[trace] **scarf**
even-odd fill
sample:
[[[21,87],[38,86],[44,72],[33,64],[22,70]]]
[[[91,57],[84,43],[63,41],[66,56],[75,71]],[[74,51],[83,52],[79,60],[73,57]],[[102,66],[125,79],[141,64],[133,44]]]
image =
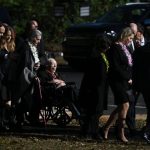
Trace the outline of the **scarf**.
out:
[[[131,54],[127,48],[126,45],[122,44],[124,43],[119,42],[118,44],[121,45],[122,49],[124,52],[128,60],[129,67],[130,65],[132,67],[133,66],[133,62]]]

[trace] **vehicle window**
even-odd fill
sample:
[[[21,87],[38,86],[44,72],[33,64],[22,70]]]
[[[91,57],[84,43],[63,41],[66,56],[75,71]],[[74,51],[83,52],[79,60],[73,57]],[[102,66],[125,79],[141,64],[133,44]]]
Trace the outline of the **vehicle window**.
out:
[[[112,23],[121,23],[119,22],[125,23],[133,21],[138,22],[143,16],[144,15],[145,15],[147,10],[142,8],[124,9],[126,8],[116,8],[118,9],[113,9],[113,10],[109,12],[101,18],[95,21],[97,22]]]
[[[124,10],[120,9],[116,9],[112,10],[111,12],[109,12],[101,18],[95,21],[97,22],[101,22],[101,21],[105,23],[105,22],[110,23],[114,23],[112,22],[116,23],[122,21],[124,16],[126,12]]]
[[[131,10],[132,21],[133,19],[136,23],[137,22],[146,14],[146,9],[135,9]]]
[[[147,19],[150,19],[150,11],[146,16]]]
[[[12,25],[11,22],[11,20],[8,10],[2,7],[0,7],[0,21],[6,23],[10,25]]]
[[[147,36],[150,36],[150,12],[146,15],[144,23],[145,25],[145,29],[146,31],[145,32]]]

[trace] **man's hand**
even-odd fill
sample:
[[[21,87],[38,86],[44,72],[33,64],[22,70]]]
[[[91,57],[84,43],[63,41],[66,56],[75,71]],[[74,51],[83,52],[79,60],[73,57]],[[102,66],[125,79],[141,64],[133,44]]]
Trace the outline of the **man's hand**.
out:
[[[132,79],[128,80],[128,82],[131,86],[132,84]]]
[[[40,62],[36,63],[35,62],[34,69],[37,70],[40,68]]]

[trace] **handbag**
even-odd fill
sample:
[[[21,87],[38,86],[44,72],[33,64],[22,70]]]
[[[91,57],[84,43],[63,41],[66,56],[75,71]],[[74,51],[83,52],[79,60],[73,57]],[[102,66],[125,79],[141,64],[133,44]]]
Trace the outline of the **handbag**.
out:
[[[135,100],[134,93],[133,95],[133,91],[134,90],[130,89],[126,91],[127,97],[128,95],[129,102],[134,102]]]

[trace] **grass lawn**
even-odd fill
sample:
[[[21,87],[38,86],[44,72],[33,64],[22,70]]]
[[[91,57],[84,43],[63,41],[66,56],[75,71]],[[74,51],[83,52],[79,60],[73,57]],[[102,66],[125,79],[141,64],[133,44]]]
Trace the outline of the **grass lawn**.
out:
[[[49,127],[34,131],[30,129],[30,134],[25,132],[19,132],[15,133],[11,132],[3,133],[0,134],[0,150],[150,150],[150,144],[147,144],[140,135],[137,135],[137,136],[133,138],[129,138],[129,143],[127,144],[122,144],[121,142],[117,141],[113,130],[110,133],[110,140],[106,141],[104,141],[101,143],[87,139],[80,138],[78,135],[79,129],[79,127],[75,121],[69,125],[72,127],[63,129],[58,128],[52,129],[54,127]],[[143,119],[139,117],[137,120],[137,128],[138,130],[143,127],[145,123]],[[106,122],[107,118],[108,117],[102,117],[101,120],[104,124]]]

